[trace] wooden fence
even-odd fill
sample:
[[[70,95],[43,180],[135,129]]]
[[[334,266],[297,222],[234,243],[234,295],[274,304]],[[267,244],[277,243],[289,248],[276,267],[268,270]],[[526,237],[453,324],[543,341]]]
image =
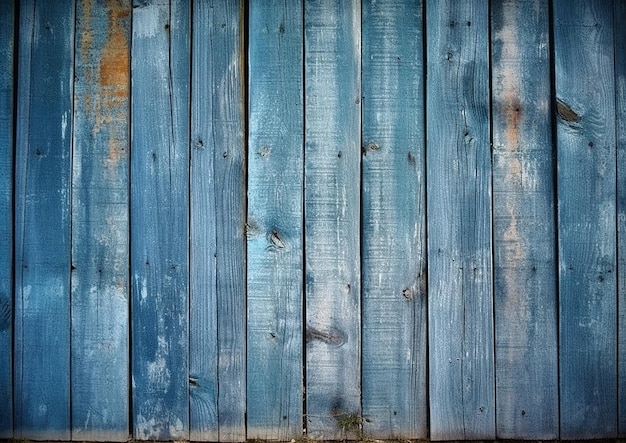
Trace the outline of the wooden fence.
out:
[[[2,0],[0,14],[0,438],[123,441],[128,439],[240,441],[247,440],[390,438],[444,440],[613,438],[626,435],[626,2],[622,0],[249,0]]]

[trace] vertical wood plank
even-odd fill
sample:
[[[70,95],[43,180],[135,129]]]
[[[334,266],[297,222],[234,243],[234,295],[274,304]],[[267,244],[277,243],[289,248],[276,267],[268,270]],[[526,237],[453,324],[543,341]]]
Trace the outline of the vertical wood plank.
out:
[[[283,0],[262,3],[251,2],[249,13],[249,125],[248,176],[248,365],[247,416],[248,438],[288,441],[302,435],[303,393],[302,372],[303,234],[303,56],[303,27],[302,4],[297,2],[287,5]]]
[[[492,34],[493,180],[494,259],[496,348],[497,437],[507,439],[534,439],[549,440],[558,438],[558,359],[555,225],[552,146],[549,20],[549,6],[547,2],[534,0],[492,2]]]
[[[184,0],[165,1],[135,1],[132,22],[132,75],[131,235],[132,309],[132,328],[133,425],[135,438],[160,440],[189,439],[188,336],[188,214],[189,116],[190,4]]]
[[[604,1],[574,1],[554,0],[554,34],[557,134],[559,218],[560,352],[561,439],[615,437],[617,429],[616,289],[616,217],[615,98],[612,7]]]
[[[14,36],[15,6],[14,1],[5,1],[0,4],[0,215],[0,349],[4,350],[0,355],[0,408],[3,412],[0,416],[0,439],[13,439],[13,392],[12,388],[13,340],[13,206],[14,112],[14,56],[15,40]]]
[[[127,441],[129,426],[129,251],[128,188],[130,17],[130,0],[90,1],[77,3],[74,114],[74,133],[72,195],[72,432],[73,440]]]
[[[491,215],[491,166],[489,125],[488,16],[488,2],[483,0],[459,2],[430,0],[426,3],[428,52],[427,109],[427,175],[429,302],[430,394],[431,434],[432,440],[473,439],[493,439],[495,435],[495,415],[493,331]]]
[[[362,384],[364,432],[368,437],[405,439],[428,438],[427,369],[427,303],[425,229],[424,95],[422,14],[423,6],[421,0],[396,0],[387,2],[365,1],[363,5],[362,32],[363,44],[363,123],[362,218],[363,352],[362,356],[363,374]]]
[[[618,291],[617,295],[618,317],[618,404],[618,433],[622,436],[626,434],[626,25],[626,0],[614,0],[614,36],[616,105],[617,167],[617,245],[618,261],[617,274]]]
[[[319,439],[355,438],[360,426],[361,413],[360,396],[360,265],[360,119],[361,109],[360,70],[360,30],[361,14],[359,1],[324,1],[306,0],[305,5],[305,237],[306,251],[306,430],[311,437]]]
[[[192,134],[194,146],[191,161],[191,251],[192,255],[191,278],[192,285],[191,314],[191,435],[193,439],[229,441],[245,441],[246,375],[246,312],[245,247],[244,130],[243,69],[244,63],[242,22],[244,5],[238,0],[223,0],[216,2],[198,1],[194,2],[193,33],[193,53]]]
[[[70,213],[74,16],[74,1],[38,2],[26,0],[20,6],[18,99],[16,164],[15,321],[15,344],[14,415],[15,437],[21,439],[68,440],[70,436]]]

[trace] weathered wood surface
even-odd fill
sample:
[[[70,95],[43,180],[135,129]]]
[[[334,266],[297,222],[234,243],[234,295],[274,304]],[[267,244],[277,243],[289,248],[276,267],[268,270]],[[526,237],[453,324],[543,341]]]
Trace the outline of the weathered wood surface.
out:
[[[426,3],[428,79],[427,84],[427,176],[429,303],[430,399],[431,439],[491,439],[495,437],[494,353],[492,287],[491,164],[489,120],[489,81],[488,2],[482,0],[461,2],[432,0]]]
[[[575,1],[555,0],[554,5],[554,39],[557,128],[556,137],[558,165],[557,181],[559,202],[558,226],[560,330],[560,400],[561,438],[609,438],[617,436],[617,405],[616,256],[616,178],[613,10],[603,1]]]
[[[558,359],[555,226],[555,213],[553,175],[551,76],[548,3],[534,0],[492,2],[491,14],[492,88],[493,195],[495,308],[496,410],[497,437],[507,439],[535,439],[548,440],[558,438]]]
[[[18,81],[15,182],[16,202],[15,225],[15,252],[14,431],[17,439],[70,439],[70,213],[74,13],[75,6],[72,0],[54,2],[20,1]]]
[[[0,408],[3,412],[0,416],[0,438],[8,439],[13,437],[13,393],[12,389],[13,337],[13,244],[13,192],[14,178],[13,174],[14,118],[14,86],[15,36],[14,25],[16,8],[13,1],[0,2],[0,349],[4,350],[0,354]]]
[[[246,327],[245,246],[244,132],[243,69],[245,58],[242,51],[242,3],[237,0],[225,0],[217,2],[196,1],[193,6],[192,127],[191,178],[191,328],[190,332],[191,354],[191,438],[227,441],[245,440],[246,372]]]
[[[362,258],[363,322],[362,378],[363,432],[370,437],[406,439],[428,438],[427,359],[427,302],[425,216],[424,83],[422,2],[418,0],[397,0],[387,2],[363,1],[362,30],[363,50],[362,73],[363,116],[362,131]]]
[[[249,95],[247,265],[248,334],[247,409],[247,437],[252,438],[287,441],[302,435],[303,393],[303,338],[302,334],[303,284],[303,163],[304,159],[303,106],[303,41],[302,6],[300,2],[288,5],[281,1],[253,2],[249,4],[249,68],[248,77]]]
[[[305,211],[306,351],[306,428],[309,436],[320,439],[338,439],[356,436],[361,415],[360,318],[360,190],[361,124],[360,2],[339,0],[323,2],[306,0],[304,17],[305,29]]]
[[[129,228],[128,207],[129,139],[128,114],[130,83],[130,1],[118,0],[107,2],[77,2],[75,75],[72,194],[72,271],[71,275],[72,329],[71,371],[72,381],[72,438],[78,440],[127,441],[129,432],[129,268]]]
[[[135,438],[156,440],[185,439],[189,437],[189,385],[188,270],[189,116],[190,4],[185,0],[172,0],[168,2],[134,1],[132,20],[132,105],[131,112],[132,130],[130,215],[131,223],[132,325],[132,412],[133,434]]]

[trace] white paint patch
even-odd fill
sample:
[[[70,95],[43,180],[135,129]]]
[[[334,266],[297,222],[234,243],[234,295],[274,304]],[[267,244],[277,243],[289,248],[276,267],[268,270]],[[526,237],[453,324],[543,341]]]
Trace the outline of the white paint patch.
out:
[[[169,387],[171,380],[171,375],[165,358],[169,353],[169,347],[167,342],[163,336],[157,337],[158,343],[158,347],[154,361],[148,364],[148,378],[151,384],[154,384],[164,388]]]
[[[142,38],[154,38],[159,30],[160,16],[160,9],[155,5],[138,8],[133,9],[133,33],[135,37]]]
[[[62,134],[61,133],[63,142],[66,138],[66,135],[68,123],[68,113],[66,112],[64,112],[62,116],[61,126]]]

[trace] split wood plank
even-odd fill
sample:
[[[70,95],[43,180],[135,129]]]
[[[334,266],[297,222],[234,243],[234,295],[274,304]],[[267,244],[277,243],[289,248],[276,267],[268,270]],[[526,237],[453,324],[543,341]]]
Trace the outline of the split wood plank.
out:
[[[363,292],[362,357],[362,378],[363,428],[365,435],[372,438],[423,439],[428,437],[427,362],[427,319],[425,171],[423,5],[421,0],[399,0],[380,2],[367,0],[363,4],[362,31],[363,46],[362,75],[363,105],[362,142],[362,288]]]
[[[473,439],[495,439],[495,396],[492,267],[491,157],[490,146],[488,2],[483,0],[461,2],[432,0],[426,2],[427,44],[427,193],[428,217],[429,322],[431,439],[436,440]]]
[[[249,12],[249,82],[248,219],[247,227],[248,245],[248,347],[247,432],[248,438],[285,441],[301,437],[303,420],[303,338],[302,331],[303,289],[303,165],[304,158],[303,97],[303,30],[301,1],[287,5],[281,0],[273,0],[265,3],[251,2]]]
[[[560,351],[561,439],[614,438],[617,432],[617,389],[616,244],[616,157],[613,10],[605,1],[555,0],[553,5],[555,66],[558,176],[557,181],[559,203],[558,226],[560,326]]]
[[[131,225],[132,325],[133,438],[143,440],[185,440],[189,438],[188,313],[189,116],[190,4],[186,0],[156,1],[134,1],[132,19],[132,77]]]
[[[357,437],[361,419],[360,314],[360,185],[361,49],[361,10],[359,1],[324,1],[306,0],[304,13],[305,33],[305,219],[306,343],[306,434],[315,439],[341,439]]]
[[[493,148],[493,194],[496,369],[497,438],[550,440],[557,439],[559,430],[558,393],[557,279],[555,235],[554,176],[552,125],[551,79],[549,28],[549,4],[534,0],[492,2],[491,17]]]
[[[16,145],[15,282],[14,403],[14,436],[19,439],[46,440],[70,440],[70,223],[73,66],[75,1],[38,2],[27,0],[20,3],[19,44]]]

